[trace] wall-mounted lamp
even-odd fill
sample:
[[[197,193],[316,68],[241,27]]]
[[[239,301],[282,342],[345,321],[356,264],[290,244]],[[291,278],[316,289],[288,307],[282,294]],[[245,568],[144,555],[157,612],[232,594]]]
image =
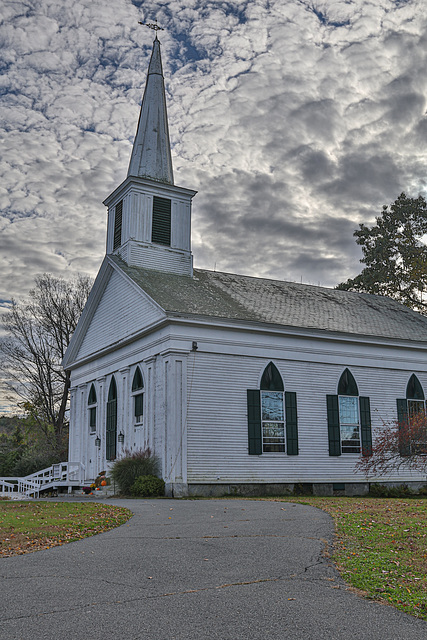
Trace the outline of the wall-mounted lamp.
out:
[[[118,435],[118,442],[122,444],[124,443],[124,436],[123,432],[120,432]]]
[[[198,345],[197,341],[193,341],[192,344],[192,351],[197,351],[198,347]]]
[[[98,448],[100,448],[101,444],[101,440],[98,435],[95,440],[95,446]]]

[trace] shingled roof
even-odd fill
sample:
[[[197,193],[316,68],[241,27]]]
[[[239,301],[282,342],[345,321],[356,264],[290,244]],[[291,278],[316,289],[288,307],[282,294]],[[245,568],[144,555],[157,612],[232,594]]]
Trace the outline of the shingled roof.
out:
[[[116,256],[109,257],[168,314],[216,318],[265,323],[283,326],[369,336],[427,342],[427,318],[389,298],[367,294],[350,292],[310,285],[203,270],[195,270],[192,278],[127,265]]]

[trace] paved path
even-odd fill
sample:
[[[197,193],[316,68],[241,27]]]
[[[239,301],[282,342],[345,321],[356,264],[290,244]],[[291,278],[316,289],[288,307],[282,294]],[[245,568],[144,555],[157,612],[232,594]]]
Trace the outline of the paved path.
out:
[[[126,525],[104,534],[48,550],[0,560],[0,637],[4,640],[35,640],[65,638],[72,640],[280,640],[289,638],[293,640],[427,640],[427,623],[362,598],[350,592],[324,554],[333,537],[333,522],[327,514],[311,507],[289,503],[236,500],[110,500],[114,504],[128,506],[136,514]]]

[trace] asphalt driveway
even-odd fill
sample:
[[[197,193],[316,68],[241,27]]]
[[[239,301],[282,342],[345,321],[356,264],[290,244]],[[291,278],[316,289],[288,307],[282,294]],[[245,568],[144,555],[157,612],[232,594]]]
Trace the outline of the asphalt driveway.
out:
[[[386,640],[427,640],[427,624],[391,608],[363,599],[349,590],[329,560],[327,552],[333,538],[333,522],[326,513],[311,507],[291,503],[236,500],[110,500],[112,504],[129,507],[135,515],[127,524],[104,534],[44,551],[0,560],[1,592],[0,617],[0,637],[5,640],[34,640],[64,638],[75,640],[244,640],[284,639],[301,640]]]

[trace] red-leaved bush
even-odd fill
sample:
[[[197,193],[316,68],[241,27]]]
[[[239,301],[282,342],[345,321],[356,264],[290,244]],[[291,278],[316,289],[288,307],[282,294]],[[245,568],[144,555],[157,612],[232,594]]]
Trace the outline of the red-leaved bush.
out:
[[[381,430],[376,433],[372,445],[372,451],[364,453],[356,464],[356,469],[363,472],[366,476],[387,475],[400,469],[427,472],[427,418],[425,412],[421,411],[402,421],[384,424]]]

